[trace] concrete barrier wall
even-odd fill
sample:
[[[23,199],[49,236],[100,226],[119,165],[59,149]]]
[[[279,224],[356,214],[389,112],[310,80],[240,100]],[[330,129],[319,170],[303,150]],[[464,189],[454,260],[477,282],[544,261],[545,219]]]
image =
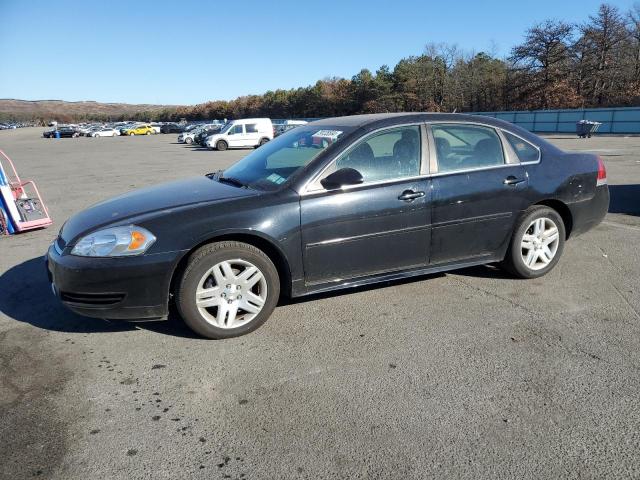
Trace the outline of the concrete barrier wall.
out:
[[[546,133],[576,133],[576,122],[583,119],[603,123],[599,128],[598,133],[640,134],[640,107],[629,107],[627,108],[605,108],[562,110],[511,111],[497,112],[477,112],[473,114],[493,117],[513,123],[533,132]]]

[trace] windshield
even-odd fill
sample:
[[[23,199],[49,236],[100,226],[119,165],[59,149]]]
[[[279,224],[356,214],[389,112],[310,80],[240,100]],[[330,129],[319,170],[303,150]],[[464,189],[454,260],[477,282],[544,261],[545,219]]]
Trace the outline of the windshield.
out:
[[[286,133],[267,143],[223,172],[223,176],[237,180],[250,188],[261,190],[275,190],[297,171],[305,167],[325,149],[351,130],[344,127],[327,127],[323,128],[313,127],[300,127]]]
[[[225,124],[221,130],[220,133],[226,133],[234,124],[230,122],[226,124]]]

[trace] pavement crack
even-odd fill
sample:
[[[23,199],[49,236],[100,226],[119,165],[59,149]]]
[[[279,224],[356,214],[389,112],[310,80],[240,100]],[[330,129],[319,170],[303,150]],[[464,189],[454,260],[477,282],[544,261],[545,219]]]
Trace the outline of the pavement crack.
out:
[[[493,297],[507,303],[516,308],[523,310],[529,314],[535,317],[536,312],[521,304],[511,299],[502,296],[464,281],[458,277],[451,276],[452,279],[471,289],[476,291]]]

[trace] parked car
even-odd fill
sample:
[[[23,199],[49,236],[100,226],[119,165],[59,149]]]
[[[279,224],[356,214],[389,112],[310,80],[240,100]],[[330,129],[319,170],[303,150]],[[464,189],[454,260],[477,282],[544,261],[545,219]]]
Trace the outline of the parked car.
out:
[[[190,131],[185,131],[179,134],[176,140],[180,143],[192,144],[196,135],[201,131],[202,131],[202,129],[196,128]]]
[[[47,138],[56,138],[56,132],[59,133],[60,138],[75,138],[80,136],[80,133],[73,127],[67,126],[63,126],[56,129],[46,131],[42,134]]]
[[[206,147],[206,142],[208,137],[215,134],[219,133],[223,127],[223,125],[211,125],[206,127],[194,137],[194,143]]]
[[[274,125],[274,137],[276,137],[288,131],[303,125],[307,124],[309,122],[304,122],[302,123],[286,123]]]
[[[90,136],[95,138],[102,137],[115,137],[120,135],[119,131],[113,128],[101,128],[101,129],[94,131],[90,134]]]
[[[76,129],[80,136],[90,136],[94,127],[90,125],[82,125],[78,127]]]
[[[274,129],[271,120],[267,118],[255,118],[249,119],[233,120],[229,122],[222,128],[220,132],[210,136],[207,139],[206,144],[209,149],[225,150],[229,148],[246,148],[257,147],[263,145],[274,138]]]
[[[171,124],[166,124],[162,125],[160,129],[161,133],[165,134],[170,133],[182,133],[184,130],[184,126],[182,126],[177,124],[169,123]]]
[[[157,123],[151,123],[150,126],[153,130],[155,134],[157,134],[161,133],[161,129],[162,125]]]
[[[155,130],[149,125],[139,125],[124,130],[123,136],[124,135],[132,136],[137,135],[150,135],[155,134]]]
[[[100,203],[68,219],[48,253],[48,271],[56,294],[69,309],[91,317],[137,319],[167,316],[171,300],[188,326],[200,335],[211,338],[226,338],[249,333],[267,320],[282,294],[294,297],[496,262],[516,277],[528,279],[544,276],[559,262],[566,241],[592,228],[602,220],[608,210],[609,198],[605,166],[599,155],[566,152],[520,127],[494,118],[455,114],[378,114],[326,119],[287,132],[224,171],[135,191]],[[336,139],[327,146],[306,141],[315,137]]]

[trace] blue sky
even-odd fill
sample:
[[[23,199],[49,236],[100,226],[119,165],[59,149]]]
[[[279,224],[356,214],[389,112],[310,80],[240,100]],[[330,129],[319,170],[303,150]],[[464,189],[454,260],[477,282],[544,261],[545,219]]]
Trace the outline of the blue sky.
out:
[[[184,0],[179,2],[126,0],[68,1],[0,0],[0,98],[84,100],[137,103],[192,104],[215,99],[231,99],[244,94],[259,94],[271,89],[305,86],[328,76],[350,77],[363,68],[374,70],[384,63],[392,67],[402,57],[420,54],[428,42],[446,42],[470,51],[492,51],[505,56],[512,46],[520,41],[526,28],[549,17],[579,23],[595,12],[601,2],[597,0],[459,0],[455,1],[399,0],[254,1],[250,0],[221,2]],[[609,2],[627,11],[633,0],[618,0]]]

